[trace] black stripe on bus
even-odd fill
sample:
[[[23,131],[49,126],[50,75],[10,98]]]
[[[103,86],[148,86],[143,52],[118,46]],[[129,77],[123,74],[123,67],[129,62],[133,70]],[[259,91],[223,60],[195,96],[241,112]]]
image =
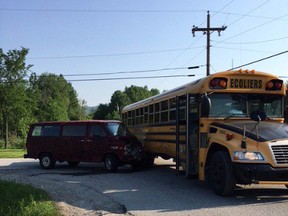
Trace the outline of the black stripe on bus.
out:
[[[176,144],[176,140],[168,140],[154,139],[144,139],[145,142],[158,142],[167,143],[171,143]],[[179,144],[185,145],[186,143],[186,141],[179,141]]]
[[[156,135],[154,136],[159,135],[175,135],[176,137],[176,132],[148,132],[144,134],[147,135]],[[186,135],[186,132],[180,132],[179,135]]]

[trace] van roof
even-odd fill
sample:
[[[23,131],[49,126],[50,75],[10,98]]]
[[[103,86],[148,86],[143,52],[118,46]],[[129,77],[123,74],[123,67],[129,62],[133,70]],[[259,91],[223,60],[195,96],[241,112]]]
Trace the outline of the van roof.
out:
[[[53,125],[55,124],[60,125],[58,124],[63,125],[74,125],[78,124],[95,123],[101,124],[114,123],[121,123],[121,121],[115,120],[77,120],[73,121],[53,121],[41,122],[31,124],[33,125]]]

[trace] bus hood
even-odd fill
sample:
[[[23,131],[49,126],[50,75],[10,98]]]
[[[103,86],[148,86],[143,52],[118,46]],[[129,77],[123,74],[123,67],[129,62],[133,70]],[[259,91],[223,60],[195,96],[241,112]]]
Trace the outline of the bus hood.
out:
[[[245,136],[259,142],[262,142],[276,140],[288,139],[288,124],[285,124],[273,122],[261,122],[256,126],[257,122],[253,121],[241,121],[239,122],[231,122],[227,123],[223,122],[224,123],[216,122],[212,123],[211,126],[215,126],[221,128],[243,135],[243,130],[244,126],[246,127]]]

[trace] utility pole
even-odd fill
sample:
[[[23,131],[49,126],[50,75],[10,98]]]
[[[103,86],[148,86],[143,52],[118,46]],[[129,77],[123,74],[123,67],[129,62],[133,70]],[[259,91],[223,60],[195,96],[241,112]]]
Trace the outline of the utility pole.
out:
[[[207,51],[206,61],[206,75],[209,76],[210,74],[210,36],[211,32],[216,31],[217,31],[219,36],[220,36],[220,32],[225,30],[228,27],[226,26],[225,26],[213,28],[210,27],[210,15],[208,10],[207,12],[207,28],[199,28],[195,26],[193,26],[192,31],[193,37],[195,37],[195,32],[198,31],[202,31],[204,35],[205,33],[207,36],[207,43],[206,47]]]

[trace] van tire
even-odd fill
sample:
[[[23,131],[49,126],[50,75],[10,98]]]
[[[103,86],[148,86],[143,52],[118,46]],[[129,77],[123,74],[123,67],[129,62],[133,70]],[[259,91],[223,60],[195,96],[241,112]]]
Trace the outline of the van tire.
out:
[[[104,162],[105,166],[106,169],[110,172],[116,172],[118,168],[118,160],[116,156],[114,155],[107,155],[105,158]]]
[[[39,160],[41,168],[46,169],[51,169],[55,167],[55,165],[56,161],[54,160],[53,156],[48,153],[43,153],[45,154],[41,154]]]
[[[212,188],[215,193],[220,196],[229,196],[233,194],[234,193],[235,185],[235,178],[234,178],[232,165],[228,152],[221,151],[217,151],[219,152],[214,153],[209,164],[209,181]]]

